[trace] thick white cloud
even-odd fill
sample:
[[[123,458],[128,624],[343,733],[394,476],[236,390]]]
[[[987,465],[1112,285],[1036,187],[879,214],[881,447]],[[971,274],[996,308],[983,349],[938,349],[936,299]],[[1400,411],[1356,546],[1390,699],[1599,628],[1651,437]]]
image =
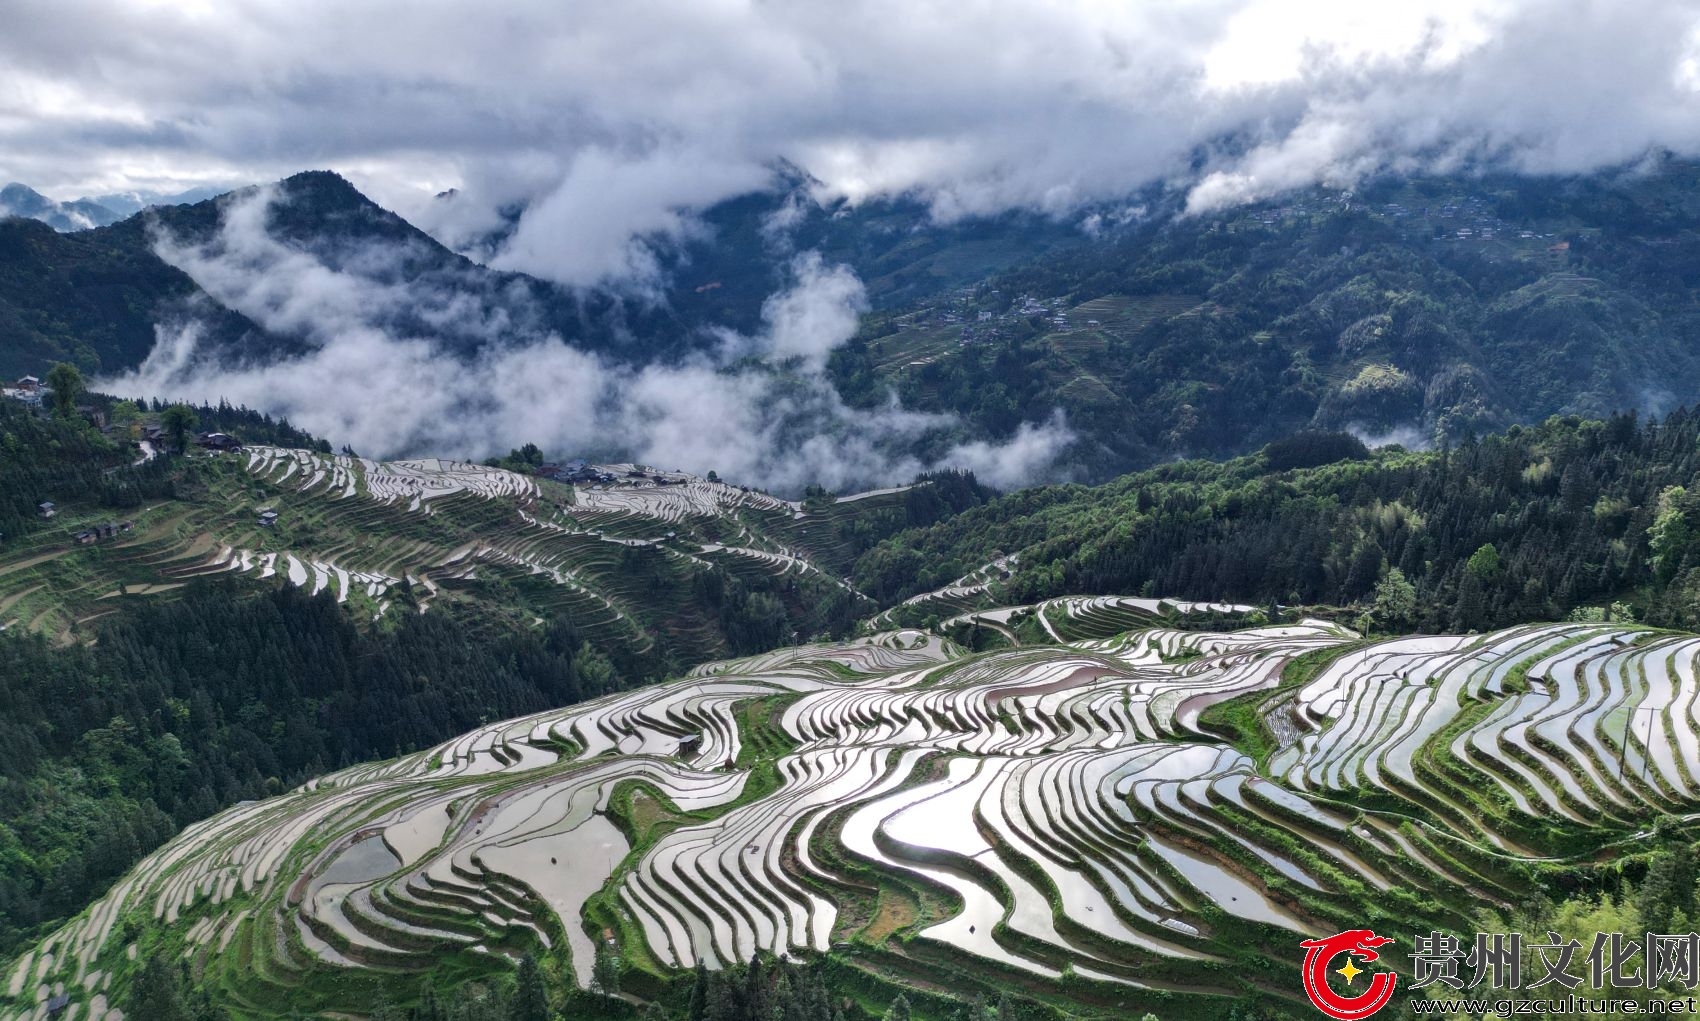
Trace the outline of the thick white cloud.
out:
[[[265,188],[233,205],[217,238],[198,246],[160,237],[155,251],[194,278],[209,295],[271,329],[305,337],[309,353],[271,366],[217,367],[201,348],[201,330],[193,318],[161,327],[155,350],[138,370],[97,382],[107,392],[212,402],[223,399],[281,414],[314,433],[369,455],[437,454],[481,457],[534,441],[557,455],[584,453],[676,467],[795,493],[811,482],[842,490],[907,481],[925,469],[969,467],[992,485],[1011,486],[1046,477],[1074,437],[1061,417],[1024,426],[1006,443],[964,442],[927,461],[912,455],[917,442],[956,425],[949,416],[911,412],[894,404],[874,411],[846,407],[824,374],[826,357],[853,334],[866,297],[856,275],[807,251],[792,260],[790,284],[763,304],[764,328],[749,337],[727,333],[718,351],[680,364],[618,365],[529,327],[524,307],[498,310],[468,298],[477,288],[444,278],[401,280],[392,263],[404,254],[389,246],[341,254],[337,269],[273,237],[266,229],[274,192]],[[394,324],[403,312],[478,353],[466,357],[443,350],[438,341],[402,334]]]
[[[727,161],[713,153],[671,149],[624,157],[599,148],[580,151],[559,180],[550,183],[507,241],[490,265],[575,284],[617,280],[641,290],[658,281],[660,271],[650,246],[637,238],[679,240],[693,231],[693,221],[680,209],[706,205],[729,195],[756,190],[766,185],[769,175],[746,161]],[[475,195],[457,205],[480,207]]]
[[[1528,171],[1570,171],[1634,160],[1651,147],[1700,152],[1700,11],[1692,0],[1417,0],[1389,5],[1345,0],[806,0],[789,4],[740,0],[513,0],[481,5],[416,4],[405,0],[226,0],[217,4],[124,0],[11,0],[0,37],[0,176],[24,180],[58,197],[128,188],[174,189],[210,180],[263,180],[315,165],[341,170],[385,202],[454,239],[490,229],[499,206],[525,199],[532,209],[496,262],[579,284],[653,271],[635,237],[691,230],[685,210],[752,187],[778,158],[806,168],[832,193],[854,197],[916,191],[945,218],[1021,206],[1061,214],[1159,179],[1189,189],[1189,206],[1200,211],[1315,181],[1348,182],[1366,170],[1487,160]],[[428,195],[456,185],[458,201],[433,204]]]

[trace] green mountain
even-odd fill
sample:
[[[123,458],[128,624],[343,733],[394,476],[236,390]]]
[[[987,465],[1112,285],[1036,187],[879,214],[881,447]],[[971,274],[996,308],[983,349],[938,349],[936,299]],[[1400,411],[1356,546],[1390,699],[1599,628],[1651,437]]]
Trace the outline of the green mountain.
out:
[[[63,202],[54,201],[24,185],[14,182],[0,188],[0,217],[23,217],[39,220],[62,232],[108,225],[122,218],[120,214],[95,200],[86,198]]]
[[[1665,626],[1700,627],[1700,535],[1694,495],[1700,482],[1700,415],[1680,409],[1657,421],[1556,419],[1436,451],[1366,450],[1349,435],[1303,434],[1271,445],[1256,455],[1220,463],[1191,461],[1135,473],[1099,487],[1061,486],[1026,489],[927,527],[895,535],[859,558],[853,581],[880,602],[910,599],[899,619],[916,623],[998,601],[1033,601],[1060,595],[1125,591],[1272,604],[1374,607],[1388,629],[1464,630],[1561,617],[1583,607],[1617,611]],[[944,586],[991,562],[1003,569],[967,594]],[[1381,603],[1392,572],[1411,589],[1397,612]]]
[[[794,251],[809,249],[855,268],[876,309],[831,363],[834,384],[851,403],[876,409],[895,391],[909,408],[960,415],[963,435],[1000,439],[1061,409],[1081,439],[1058,469],[1097,479],[1182,456],[1233,457],[1303,428],[1347,429],[1373,439],[1456,439],[1552,415],[1668,410],[1700,384],[1700,360],[1690,343],[1700,263],[1700,215],[1691,198],[1700,167],[1671,160],[1651,172],[1562,179],[1467,177],[1372,182],[1355,193],[1311,191],[1213,216],[1183,217],[1159,194],[1136,216],[1089,237],[1080,227],[1022,215],[937,225],[912,201],[822,207],[804,199],[809,182],[779,177],[774,188],[701,211],[706,230],[672,246],[653,240],[667,285],[661,303],[598,290],[574,291],[521,274],[492,271],[444,247],[330,173],[303,173],[273,186],[268,238],[378,288],[406,285],[441,301],[400,303],[377,318],[378,328],[431,341],[445,356],[472,359],[502,337],[558,335],[570,344],[638,365],[670,360],[718,343],[718,329],[754,330]],[[161,235],[240,261],[219,231],[251,189],[192,205],[156,207],[109,227],[64,236],[16,219],[0,224],[0,373],[42,372],[56,359],[105,373],[136,365],[154,345],[156,326],[202,321],[211,358],[241,362],[283,361],[330,338],[278,318],[269,332],[217,300],[154,253]]]
[[[866,497],[787,502],[722,483],[612,464],[564,483],[522,451],[501,466],[342,456],[250,411],[201,408],[205,424],[250,440],[244,451],[142,458],[78,420],[44,417],[0,403],[0,486],[11,527],[0,549],[0,938],[0,1017],[26,1017],[60,990],[92,1014],[182,996],[181,985],[239,1018],[506,1003],[517,964],[570,1016],[687,1015],[704,964],[781,1000],[822,982],[849,1016],[877,1016],[899,995],[940,1021],[1000,1000],[1029,1017],[1272,1016],[1301,1010],[1297,940],[1357,925],[1399,935],[1489,925],[1568,933],[1586,905],[1571,892],[1613,890],[1619,927],[1691,913],[1693,877],[1660,887],[1634,880],[1687,867],[1683,824],[1654,820],[1694,810],[1687,702],[1694,638],[1658,626],[1693,626],[1700,578],[1700,415],[1552,421],[1432,452],[1373,451],[1344,434],[1300,434],[1233,462],[1166,465],[1101,487],[1041,487],[993,500],[960,475]],[[96,413],[145,437],[161,412],[92,396]],[[798,957],[797,971],[743,963],[763,952]]]
[[[1692,198],[1700,167],[1672,160],[1651,173],[1560,179],[1472,177],[1375,182],[1354,193],[1312,191],[1215,215],[1182,218],[1166,208],[1116,241],[1070,248],[933,301],[871,318],[858,338],[834,358],[835,377],[846,397],[872,407],[894,388],[908,406],[962,413],[984,434],[1004,436],[1060,407],[1083,436],[1081,458],[1096,478],[1184,456],[1234,456],[1303,428],[1350,429],[1362,435],[1406,440],[1450,439],[1561,414],[1665,411],[1686,400],[1700,382],[1700,358],[1692,343],[1700,268],[1700,213]]]
[[[34,219],[0,219],[0,375],[9,380],[26,373],[43,376],[54,362],[71,362],[89,373],[110,372],[138,365],[156,345],[157,327],[195,318],[216,344],[241,358],[289,348],[278,338],[271,337],[245,317],[214,302],[187,275],[161,260],[140,240],[117,245],[109,233],[98,230],[61,233]]]

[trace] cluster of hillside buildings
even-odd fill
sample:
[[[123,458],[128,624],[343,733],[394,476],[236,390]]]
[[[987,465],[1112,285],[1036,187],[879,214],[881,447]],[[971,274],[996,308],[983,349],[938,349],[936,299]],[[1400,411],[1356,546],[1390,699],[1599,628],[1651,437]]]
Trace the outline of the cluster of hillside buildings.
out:
[[[581,458],[564,463],[546,462],[535,469],[538,476],[569,484],[583,484],[610,483],[616,481],[616,476],[610,471],[600,466],[593,465]]]
[[[576,459],[564,463],[546,462],[534,469],[534,474],[557,482],[602,488],[616,485],[631,486],[657,486],[682,485],[695,480],[693,475],[679,471],[665,472],[642,465],[596,465],[582,459]]]
[[[0,385],[0,398],[17,400],[35,407],[41,406],[46,397],[51,391],[39,378],[32,375],[26,375],[12,383]]]
[[[26,375],[11,383],[0,386],[0,399],[15,400],[34,408],[42,408],[53,390],[39,378],[32,375]],[[243,447],[238,439],[228,434],[214,431],[197,433],[193,441],[195,446],[214,452],[239,452]],[[163,450],[168,440],[167,432],[158,424],[144,422],[139,425],[139,435],[132,432],[132,437],[144,446],[145,451]],[[105,432],[108,427],[105,412],[92,405],[82,405],[76,410]]]
[[[1006,328],[1029,321],[1036,317],[1046,319],[1049,332],[1068,333],[1079,327],[1094,328],[1100,325],[1097,320],[1089,320],[1082,324],[1071,320],[1066,309],[1069,299],[1065,294],[1046,298],[1023,294],[1012,301],[1001,311],[979,306],[987,298],[996,304],[1002,296],[997,290],[982,294],[969,287],[953,293],[945,305],[925,308],[894,320],[893,324],[899,333],[908,330],[960,326],[959,346],[991,343],[1006,335]]]

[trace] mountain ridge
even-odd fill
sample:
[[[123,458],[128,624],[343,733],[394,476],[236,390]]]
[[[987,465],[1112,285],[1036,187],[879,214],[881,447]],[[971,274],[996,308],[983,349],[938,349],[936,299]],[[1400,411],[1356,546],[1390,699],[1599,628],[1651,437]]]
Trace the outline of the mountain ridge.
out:
[[[425,343],[436,354],[468,364],[514,340],[563,343],[624,369],[673,364],[720,350],[728,330],[758,331],[792,253],[803,246],[859,268],[870,309],[855,337],[830,352],[827,378],[850,406],[875,414],[896,392],[905,408],[951,417],[954,440],[1012,441],[1022,426],[1063,414],[1080,440],[1053,470],[1095,480],[1178,456],[1235,456],[1303,428],[1350,429],[1369,439],[1452,440],[1551,415],[1666,410],[1700,382],[1700,358],[1684,340],[1700,321],[1700,211],[1678,196],[1697,168],[1669,160],[1649,174],[1544,180],[1504,177],[1374,180],[1353,193],[1312,191],[1200,218],[1150,213],[1092,239],[1079,226],[1015,218],[929,225],[917,204],[809,207],[782,246],[764,225],[796,195],[781,188],[730,200],[700,214],[710,229],[664,257],[670,288],[659,302],[599,289],[573,290],[534,277],[483,267],[383,209],[334,172],[313,171],[192,205],[155,208],[108,227],[51,238],[12,222],[10,270],[0,277],[0,374],[42,373],[56,359],[108,374],[141,363],[162,324],[208,322],[197,356],[214,364],[279,365],[338,338],[297,311],[268,327],[269,305],[231,309],[266,272],[239,243],[263,242],[276,260],[301,255],[353,286],[414,289],[420,298],[365,312],[358,326]],[[153,249],[159,236],[176,237],[179,262],[216,275],[223,302],[162,261]],[[227,239],[232,211],[269,196],[266,214]]]
[[[37,219],[60,231],[84,230],[117,222],[124,215],[110,209],[93,199],[78,199],[67,202],[57,202],[20,183],[12,182],[0,188],[0,218],[11,216]]]

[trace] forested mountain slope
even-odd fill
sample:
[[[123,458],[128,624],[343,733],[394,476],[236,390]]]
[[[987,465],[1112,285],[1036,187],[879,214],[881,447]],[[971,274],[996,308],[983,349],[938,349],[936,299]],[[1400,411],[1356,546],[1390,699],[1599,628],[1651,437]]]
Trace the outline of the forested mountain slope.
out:
[[[1080,439],[1058,468],[1095,479],[1180,456],[1235,456],[1304,427],[1348,429],[1363,435],[1450,439],[1556,415],[1669,410],[1700,385],[1700,359],[1693,347],[1700,268],[1699,166],[1673,161],[1576,178],[1477,176],[1373,181],[1354,192],[1307,191],[1209,216],[1187,216],[1159,191],[1071,223],[1024,215],[936,224],[912,201],[813,206],[806,182],[778,175],[773,188],[698,211],[705,229],[675,240],[649,239],[659,275],[642,298],[599,287],[573,288],[476,264],[373,203],[334,173],[302,173],[270,187],[264,217],[231,217],[263,194],[252,188],[193,205],[158,207],[102,229],[59,235],[30,220],[0,223],[0,374],[41,373],[57,358],[106,374],[137,365],[155,344],[155,328],[195,323],[206,333],[197,355],[249,363],[284,361],[337,334],[292,328],[287,316],[270,316],[270,332],[227,308],[156,252],[163,239],[194,255],[195,272],[256,273],[255,239],[357,280],[379,294],[405,285],[411,297],[364,325],[428,343],[446,358],[473,358],[498,336],[559,338],[618,362],[646,364],[721,344],[725,330],[758,330],[765,300],[786,286],[790,256],[805,249],[856,271],[873,307],[856,338],[833,354],[831,379],[851,403],[881,408],[894,390],[908,408],[961,415],[960,435],[1002,438],[1061,409]]]
[[[61,361],[76,364],[87,373],[112,372],[139,364],[156,345],[156,327],[195,317],[215,344],[238,358],[291,349],[281,338],[269,337],[251,321],[211,300],[187,275],[159,259],[145,244],[117,244],[99,230],[63,234],[34,219],[0,218],[0,378],[9,381],[27,373],[44,376],[51,365]]]
[[[835,356],[835,375],[847,396],[873,405],[893,386],[910,406],[961,412],[987,433],[1002,436],[1060,406],[1085,439],[1077,455],[1099,476],[1182,456],[1233,456],[1305,427],[1318,427],[1415,440],[1450,439],[1561,414],[1665,411],[1688,399],[1700,383],[1700,355],[1692,341],[1700,321],[1700,210],[1694,199],[1700,168],[1672,160],[1649,172],[1572,178],[1466,177],[1375,182],[1352,193],[1307,190],[1261,205],[1188,218],[1168,208],[1105,243],[1073,247],[923,305],[871,317],[858,338]]]
[[[2,520],[12,528],[0,543],[0,622],[69,638],[131,597],[165,597],[198,579],[230,577],[324,590],[366,618],[456,604],[506,627],[569,614],[644,675],[722,653],[770,647],[797,630],[805,635],[842,633],[875,606],[843,580],[856,554],[898,528],[925,523],[985,498],[971,477],[948,472],[923,478],[919,485],[846,500],[818,493],[800,504],[729,484],[630,464],[591,466],[580,484],[500,467],[433,458],[390,462],[258,443],[227,454],[197,449],[187,457],[138,454],[84,427],[31,415],[11,401],[0,403],[0,438],[20,455],[1,469],[11,476]],[[41,500],[59,504],[50,519],[36,508]],[[112,407],[135,414],[134,404],[117,400]]]
[[[578,486],[508,469],[446,461],[382,462],[336,454],[286,424],[233,408],[199,408],[201,424],[251,441],[242,452],[174,454],[169,435],[136,446],[107,437],[79,416],[64,420],[0,399],[0,750],[5,749],[0,804],[0,949],[36,926],[76,910],[151,847],[213,809],[289,787],[329,768],[418,748],[478,723],[654,680],[711,657],[760,650],[815,635],[842,635],[877,607],[843,581],[856,554],[881,537],[979,501],[985,494],[966,476],[940,475],[886,494],[842,502],[820,493],[800,505],[717,482],[609,465]],[[168,413],[90,396],[115,435],[148,435]]]
[[[1427,453],[1391,448],[1370,452],[1350,436],[1314,432],[1283,440],[1255,455],[1222,463],[1189,461],[1136,473],[1099,487],[1055,486],[1020,491],[940,523],[893,537],[860,559],[855,576],[858,586],[883,602],[922,593],[994,560],[1007,561],[1008,579],[994,579],[978,600],[1025,601],[1064,594],[1125,591],[1282,604],[1373,605],[1381,626],[1425,630],[1470,629],[1565,616],[1583,605],[1606,609],[1616,600],[1647,622],[1686,628],[1700,624],[1700,512],[1695,503],[1700,462],[1700,414],[1680,409],[1657,421],[1555,419]],[[933,612],[921,601],[910,613]]]

